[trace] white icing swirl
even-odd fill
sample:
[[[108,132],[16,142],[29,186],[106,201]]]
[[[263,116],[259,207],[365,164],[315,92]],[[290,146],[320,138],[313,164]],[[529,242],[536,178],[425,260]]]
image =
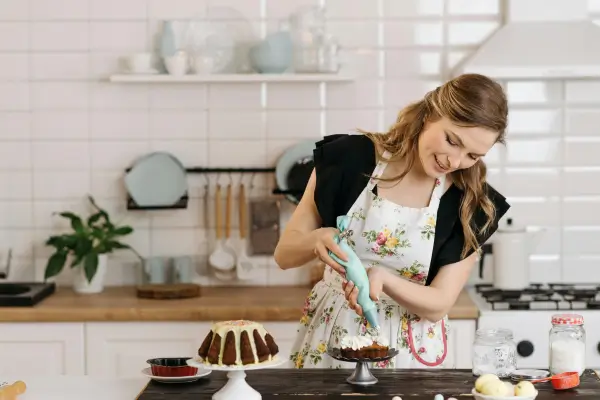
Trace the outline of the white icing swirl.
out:
[[[387,347],[389,346],[389,342],[388,339],[382,336],[376,335],[378,336],[371,336],[372,341],[382,346]]]
[[[363,336],[347,336],[342,339],[341,344],[342,348],[350,348],[356,350],[372,345],[373,341],[369,337]]]

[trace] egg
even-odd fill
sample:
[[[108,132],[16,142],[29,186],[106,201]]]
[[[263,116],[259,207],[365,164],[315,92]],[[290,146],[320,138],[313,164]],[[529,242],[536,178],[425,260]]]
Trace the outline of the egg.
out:
[[[515,395],[515,390],[514,385],[509,382],[504,382],[504,383],[506,387],[506,396],[511,396],[511,397]]]
[[[402,398],[398,396],[395,396],[391,399],[394,400],[402,400]]]
[[[515,388],[514,392],[515,396],[531,396],[535,395],[536,391],[536,390],[534,386],[531,382],[527,381],[520,381],[515,387]]]
[[[440,394],[436,394],[433,400],[444,400],[444,399],[443,395]]]
[[[499,379],[496,375],[492,374],[486,374],[479,376],[475,382],[475,387],[476,391],[482,393],[482,389],[485,384],[490,381],[494,380],[499,381]]]
[[[492,396],[506,396],[506,387],[505,383],[499,380],[494,380],[492,379],[484,384],[481,391],[482,394]]]

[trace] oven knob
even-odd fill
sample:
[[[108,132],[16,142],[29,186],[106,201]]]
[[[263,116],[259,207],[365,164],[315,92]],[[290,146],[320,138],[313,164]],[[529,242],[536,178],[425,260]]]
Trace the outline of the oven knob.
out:
[[[532,355],[534,350],[534,346],[533,345],[530,341],[525,340],[520,342],[519,342],[517,346],[517,353],[522,357],[528,357]]]
[[[600,354],[600,341],[597,345],[597,350]]]

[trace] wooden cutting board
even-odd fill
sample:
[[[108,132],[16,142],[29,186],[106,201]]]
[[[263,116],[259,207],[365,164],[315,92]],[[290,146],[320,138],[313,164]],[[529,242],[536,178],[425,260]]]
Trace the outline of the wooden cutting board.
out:
[[[141,285],[136,288],[136,294],[138,298],[155,299],[159,299],[163,300],[170,299],[181,299],[199,297],[201,291],[199,285],[191,284],[150,284],[146,285]]]

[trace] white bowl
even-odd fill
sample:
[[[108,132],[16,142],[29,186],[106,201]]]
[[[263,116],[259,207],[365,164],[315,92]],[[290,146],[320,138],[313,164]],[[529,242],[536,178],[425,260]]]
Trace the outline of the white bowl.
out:
[[[537,396],[539,392],[536,389],[535,395],[531,396],[500,396],[484,395],[480,393],[477,392],[475,388],[473,388],[471,393],[474,397],[475,400],[534,400]]]

